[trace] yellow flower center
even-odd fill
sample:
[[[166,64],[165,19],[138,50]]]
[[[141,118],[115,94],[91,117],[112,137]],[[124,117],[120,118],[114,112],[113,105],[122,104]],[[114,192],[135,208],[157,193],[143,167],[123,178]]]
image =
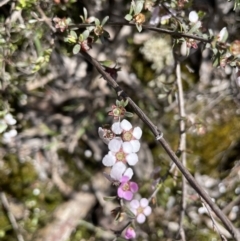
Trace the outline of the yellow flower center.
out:
[[[131,131],[127,131],[123,133],[122,138],[124,141],[131,141],[133,138],[132,132]]]
[[[117,152],[115,156],[116,156],[117,161],[121,161],[124,162],[125,160],[125,156],[126,156],[124,152],[121,150],[118,152]]]
[[[125,183],[122,188],[123,191],[127,191],[130,190],[130,187],[128,183]]]
[[[143,209],[144,210],[140,205],[137,209],[137,212],[138,214],[143,213]]]

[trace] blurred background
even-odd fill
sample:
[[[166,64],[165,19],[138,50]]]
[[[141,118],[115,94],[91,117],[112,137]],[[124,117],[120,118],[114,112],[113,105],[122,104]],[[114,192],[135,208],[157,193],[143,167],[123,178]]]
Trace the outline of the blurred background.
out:
[[[0,108],[0,240],[5,241],[25,240],[60,241],[113,240],[115,236],[111,230],[118,230],[125,225],[115,221],[110,211],[119,206],[117,202],[105,202],[102,197],[116,195],[116,191],[102,173],[110,171],[102,165],[101,160],[107,152],[107,147],[98,136],[98,127],[112,123],[112,119],[107,115],[116,100],[116,94],[106,82],[97,72],[80,54],[73,56],[71,47],[64,41],[65,33],[55,31],[53,17],[71,18],[73,22],[80,24],[84,6],[90,15],[102,19],[106,16],[110,17],[109,22],[127,23],[123,18],[129,11],[131,1],[109,0],[53,0],[25,0],[13,1],[1,0],[0,5]],[[181,59],[181,71],[185,101],[187,140],[187,166],[192,174],[211,196],[236,227],[240,228],[240,82],[235,70],[228,65],[224,68],[216,68],[212,66],[211,51],[199,43],[197,50],[188,57]],[[105,25],[105,29],[111,35],[107,41],[94,43],[89,53],[100,61],[111,60],[112,67],[116,64],[122,69],[118,73],[118,83],[146,114],[163,132],[175,152],[179,143],[179,117],[174,56],[179,55],[178,45],[173,48],[173,40],[170,36],[147,30],[139,33],[135,27],[122,24],[118,26]],[[137,240],[180,240],[177,234],[179,226],[179,215],[181,207],[181,174],[176,169],[163,183],[152,206],[153,210],[146,223],[136,227],[138,235]],[[180,6],[174,9],[176,15],[187,21],[190,10],[201,11],[203,28],[207,34],[209,27],[216,36],[223,27],[227,27],[229,34],[229,43],[240,39],[239,11],[233,11],[234,3],[223,0],[207,1],[165,1],[166,6]],[[139,162],[135,167],[134,180],[139,183],[141,196],[149,197],[154,190],[156,179],[165,177],[171,165],[170,159],[164,151],[157,143],[149,130],[136,115],[130,121],[143,129]],[[186,240],[221,240],[213,229],[211,220],[198,196],[192,188],[188,187],[186,215],[184,221]],[[163,20],[166,12],[159,9],[157,27],[172,29],[173,19]],[[232,239],[219,221],[219,228],[228,240]],[[153,14],[145,9],[146,20],[145,24],[149,24]],[[149,1],[144,3],[151,5],[159,1]]]

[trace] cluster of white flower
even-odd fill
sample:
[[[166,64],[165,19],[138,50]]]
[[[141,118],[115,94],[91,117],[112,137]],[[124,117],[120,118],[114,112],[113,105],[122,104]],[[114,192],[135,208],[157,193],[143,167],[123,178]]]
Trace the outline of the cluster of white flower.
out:
[[[103,165],[107,167],[111,167],[110,176],[114,183],[118,185],[117,194],[119,198],[130,202],[126,203],[131,211],[135,216],[136,221],[139,223],[144,223],[146,219],[146,216],[150,215],[152,210],[147,199],[143,197],[141,200],[133,199],[134,195],[138,190],[138,185],[136,182],[130,181],[134,173],[131,167],[137,164],[138,160],[139,161],[137,153],[140,149],[140,139],[142,135],[142,131],[140,127],[133,127],[131,123],[128,120],[124,119],[120,122],[120,117],[125,115],[126,111],[123,107],[119,106],[112,106],[113,110],[110,115],[114,115],[114,119],[118,119],[118,121],[112,124],[111,129],[99,128],[98,132],[100,137],[108,146],[109,152],[104,156],[102,161]],[[136,234],[134,229],[131,226],[126,229],[125,234],[125,239],[130,239],[135,238]]]
[[[3,140],[2,138],[3,143],[10,143],[15,136],[17,136],[17,130],[15,128],[11,128],[11,129],[7,131],[7,130],[10,126],[14,126],[17,122],[12,115],[13,114],[7,113],[3,113],[6,111],[0,113],[0,114],[4,115],[2,116],[4,117],[0,118],[0,133],[3,133]]]

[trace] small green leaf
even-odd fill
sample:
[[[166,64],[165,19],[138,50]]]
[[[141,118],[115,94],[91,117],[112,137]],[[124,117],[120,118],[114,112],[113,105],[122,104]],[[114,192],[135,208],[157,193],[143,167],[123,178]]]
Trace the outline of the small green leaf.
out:
[[[125,213],[130,217],[128,218],[134,219],[136,217],[134,213],[128,208],[125,206],[124,209]]]
[[[103,61],[99,61],[100,64],[107,67],[111,66],[114,62],[111,60],[105,60]]]
[[[139,14],[142,10],[143,8],[143,2],[142,1],[138,1],[136,4],[134,11],[135,15]]]
[[[215,56],[216,55],[217,55],[219,51],[218,50],[217,48],[213,48],[212,50]]]
[[[2,133],[6,130],[8,126],[5,122],[1,121],[0,124],[0,133]]]
[[[82,34],[83,40],[86,40],[89,36],[90,33],[89,30],[85,30]]]
[[[125,17],[125,18],[127,21],[131,21],[133,17],[131,16],[133,15],[127,14]]]
[[[234,7],[233,11],[234,10],[235,11],[239,9],[240,9],[240,0],[235,0]]]
[[[86,20],[88,15],[87,10],[84,6],[83,10],[84,16],[85,21]]]
[[[70,33],[70,35],[74,37],[76,39],[77,39],[77,35],[75,31],[71,30]]]
[[[218,54],[214,56],[213,61],[213,66],[216,67],[220,65],[220,55],[218,52]]]
[[[142,30],[142,25],[140,25],[136,24],[136,27],[139,32],[143,31]]]
[[[129,118],[131,118],[135,115],[133,113],[129,112],[125,112],[125,116]]]
[[[128,104],[128,100],[127,98],[125,102],[124,100],[124,106],[125,108]]]
[[[79,52],[81,48],[82,47],[78,44],[76,44],[73,48],[72,53],[73,51],[73,55],[74,54],[80,53]]]
[[[105,196],[107,197],[103,197],[104,201],[112,201],[116,199],[118,197],[116,196]]]
[[[71,18],[67,18],[66,21],[67,25],[71,23],[72,22]]]
[[[99,19],[95,18],[95,24],[96,26],[100,26],[100,22]]]
[[[89,26],[91,27],[87,27],[87,30],[90,32],[95,29],[95,26]]]
[[[195,23],[189,31],[188,33],[190,34],[196,32],[197,32],[197,31],[201,26],[202,25],[200,21],[196,22],[198,23]]]
[[[108,20],[109,18],[109,16],[106,16],[102,21],[101,26],[104,26]]]

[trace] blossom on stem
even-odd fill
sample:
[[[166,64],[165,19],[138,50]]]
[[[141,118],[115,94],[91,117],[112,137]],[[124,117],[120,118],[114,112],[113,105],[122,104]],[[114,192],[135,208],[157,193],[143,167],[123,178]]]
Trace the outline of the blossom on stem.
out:
[[[108,144],[110,141],[111,140],[115,137],[115,135],[110,129],[106,128],[99,127],[98,132],[99,136],[103,141],[105,144]]]
[[[136,233],[134,229],[132,227],[128,227],[125,232],[124,238],[125,237],[127,239],[132,239],[136,237]]]
[[[130,181],[129,177],[125,176],[122,176],[121,180],[120,181],[121,185],[118,188],[118,195],[119,197],[129,201],[132,200],[133,196],[133,194],[137,192],[138,191],[138,187],[137,183],[133,182],[130,182]]]
[[[124,116],[126,112],[126,109],[122,106],[120,106],[112,105],[112,111],[110,111],[108,115],[113,116],[115,120],[116,119],[120,119],[119,118]]]
[[[149,203],[147,199],[145,198],[143,198],[139,201],[135,199],[130,202],[130,207],[131,211],[135,214],[137,222],[140,223],[144,223],[146,219],[146,216],[150,215],[152,211],[151,206],[150,208]]]
[[[138,157],[135,152],[134,154],[132,151],[132,146],[131,144],[127,142],[123,142],[120,138],[115,138],[109,142],[108,146],[110,151],[108,153],[103,159],[102,161],[105,166],[110,166],[108,167],[114,166],[117,162],[121,162],[125,164],[127,163],[132,166],[135,165],[138,161]]]
[[[140,139],[142,135],[142,131],[140,127],[137,127],[133,128],[132,124],[128,121],[125,119],[124,118],[121,122],[117,122],[112,125],[112,130],[116,135],[120,135],[121,133],[121,137],[124,143],[127,142],[129,142],[132,146],[132,151],[134,152],[138,152],[140,148],[140,144],[139,139]]]

